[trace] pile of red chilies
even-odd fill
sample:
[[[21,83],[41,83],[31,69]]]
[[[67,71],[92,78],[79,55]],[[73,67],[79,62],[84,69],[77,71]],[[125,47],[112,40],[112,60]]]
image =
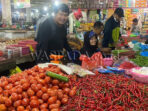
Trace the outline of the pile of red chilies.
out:
[[[71,84],[73,86],[77,86],[77,93],[75,97],[69,99],[69,100],[68,104],[61,109],[61,111],[148,111],[148,85],[145,85],[141,83],[139,83],[130,78],[125,78],[124,76],[118,75],[112,75],[114,74],[108,75],[98,74],[94,76],[88,76],[84,78],[80,78],[76,81],[72,81]]]

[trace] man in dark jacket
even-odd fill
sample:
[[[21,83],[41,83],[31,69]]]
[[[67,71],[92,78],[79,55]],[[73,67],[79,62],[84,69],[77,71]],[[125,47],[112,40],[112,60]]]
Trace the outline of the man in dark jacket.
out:
[[[116,43],[117,43],[119,39],[120,29],[120,22],[122,19],[123,16],[124,18],[124,12],[122,8],[117,8],[114,13],[107,21],[105,25],[104,32],[104,36],[102,44],[103,47],[109,47],[113,49],[115,49]]]
[[[67,22],[69,13],[69,9],[67,5],[63,4],[60,5],[54,9],[55,16],[53,17],[49,17],[45,19],[39,24],[38,29],[35,40],[38,42],[37,49],[37,62],[46,62],[50,61],[49,56],[52,53],[58,55],[59,55],[59,52],[62,52],[64,48],[65,49],[68,51],[71,51],[71,49],[68,44],[66,36],[67,36],[67,32],[66,30],[65,23]]]

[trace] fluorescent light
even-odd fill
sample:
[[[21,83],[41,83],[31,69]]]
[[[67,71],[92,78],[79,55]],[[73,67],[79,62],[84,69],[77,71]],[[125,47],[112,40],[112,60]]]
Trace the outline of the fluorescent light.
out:
[[[18,6],[20,6],[20,3],[18,2],[15,4]]]
[[[53,13],[50,15],[55,16],[55,14]]]
[[[34,15],[32,11],[31,14],[32,17]]]
[[[55,1],[55,5],[58,6],[59,5],[59,1]]]
[[[48,12],[46,15],[49,16]]]
[[[37,14],[39,11],[37,8],[36,10]]]
[[[19,12],[17,10],[16,13],[17,14],[19,15]]]
[[[46,7],[44,7],[44,11],[47,11],[48,8]]]

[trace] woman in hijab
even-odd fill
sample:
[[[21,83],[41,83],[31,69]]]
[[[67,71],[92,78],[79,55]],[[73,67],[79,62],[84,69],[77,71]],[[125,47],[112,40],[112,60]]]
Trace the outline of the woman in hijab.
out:
[[[92,31],[88,31],[90,32],[86,32],[84,36],[84,44],[82,49],[80,50],[81,54],[84,54],[88,56],[89,57],[90,57],[95,53],[100,51],[100,49],[98,47],[98,43],[97,34],[96,34]]]

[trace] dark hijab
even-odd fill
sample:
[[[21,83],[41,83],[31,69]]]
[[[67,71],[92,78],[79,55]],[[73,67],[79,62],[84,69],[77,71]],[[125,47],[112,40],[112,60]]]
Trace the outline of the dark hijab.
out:
[[[90,32],[86,32],[84,36],[84,44],[82,49],[80,50],[81,54],[84,54],[90,57],[94,54],[94,53],[99,51],[98,48],[98,41],[97,42],[95,46],[91,46],[90,43],[90,39],[95,36],[97,40],[99,39],[97,39],[97,35],[92,31],[88,31]]]

